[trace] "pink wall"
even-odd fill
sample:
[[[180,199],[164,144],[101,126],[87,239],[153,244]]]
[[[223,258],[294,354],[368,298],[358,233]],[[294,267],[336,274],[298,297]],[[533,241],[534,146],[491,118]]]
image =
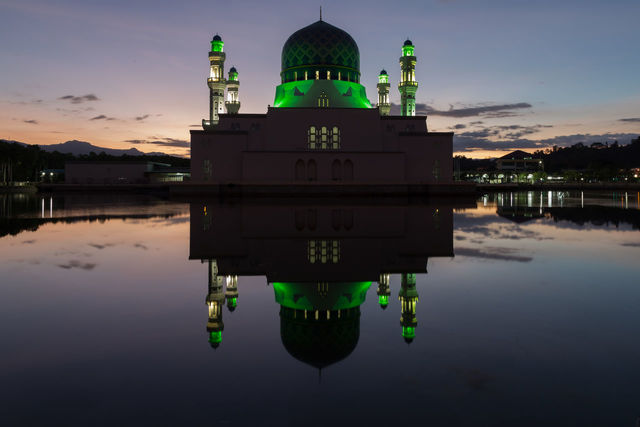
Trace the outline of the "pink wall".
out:
[[[380,117],[376,109],[270,108],[266,114],[221,115],[220,122],[214,131],[191,131],[191,165],[193,182],[296,182],[312,180],[320,182],[346,181],[360,183],[452,183],[452,133],[427,133],[426,117]],[[309,149],[307,131],[312,126],[340,127],[340,148],[336,150]],[[206,160],[211,166],[210,177],[202,173]],[[310,161],[315,162],[315,180],[312,174]]]

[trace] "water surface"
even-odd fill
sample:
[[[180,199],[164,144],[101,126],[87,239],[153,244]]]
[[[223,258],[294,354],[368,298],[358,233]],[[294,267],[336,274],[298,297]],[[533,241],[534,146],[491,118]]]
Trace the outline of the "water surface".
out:
[[[637,193],[526,192],[484,195],[476,201],[439,201],[412,203],[259,202],[221,203],[215,200],[169,201],[148,196],[68,195],[0,195],[0,399],[0,422],[4,425],[361,425],[570,425],[634,426],[640,413],[640,213]]]

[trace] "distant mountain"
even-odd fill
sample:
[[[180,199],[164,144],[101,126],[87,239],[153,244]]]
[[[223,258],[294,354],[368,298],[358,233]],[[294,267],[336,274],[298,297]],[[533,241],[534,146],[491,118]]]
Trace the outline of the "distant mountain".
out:
[[[157,152],[144,153],[135,148],[125,149],[116,149],[100,147],[87,142],[75,140],[71,140],[63,143],[47,145],[38,145],[43,150],[49,152],[57,151],[61,153],[70,153],[74,155],[87,155],[92,152],[98,154],[102,152],[108,155],[118,156],[125,155],[137,156],[144,155],[165,155],[165,153]]]
[[[69,153],[75,155],[87,155],[93,152],[96,154],[103,152],[108,155],[117,156],[125,155],[136,156],[146,155],[151,156],[164,156],[168,154],[161,152],[151,152],[145,153],[135,148],[125,149],[115,149],[96,146],[88,142],[75,140],[67,141],[63,143],[47,145],[29,144],[14,140],[0,139],[0,142],[13,143],[23,146],[34,145],[38,145],[42,151],[51,152],[57,151],[61,153]]]

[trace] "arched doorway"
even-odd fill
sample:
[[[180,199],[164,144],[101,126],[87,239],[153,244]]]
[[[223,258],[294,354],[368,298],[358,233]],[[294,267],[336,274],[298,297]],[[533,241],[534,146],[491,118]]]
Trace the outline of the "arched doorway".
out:
[[[303,160],[302,159],[298,159],[295,164],[295,180],[298,181],[304,181],[305,179],[305,165]]]
[[[340,181],[342,178],[342,165],[340,161],[341,160],[335,159],[332,164],[332,170],[331,174],[333,182],[334,181]]]
[[[317,167],[316,163],[314,159],[312,159],[307,162],[307,179],[310,181],[316,181],[317,179]]]
[[[352,161],[348,158],[344,163],[344,180],[347,181],[353,181],[354,177],[354,167]]]

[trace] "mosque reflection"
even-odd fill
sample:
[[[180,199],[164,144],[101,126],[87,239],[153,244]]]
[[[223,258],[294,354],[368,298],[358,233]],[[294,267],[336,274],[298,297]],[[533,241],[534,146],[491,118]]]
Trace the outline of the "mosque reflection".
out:
[[[199,259],[209,265],[207,304],[208,308],[207,330],[209,342],[214,349],[221,345],[224,327],[223,310],[225,303],[231,312],[236,307],[239,297],[238,284],[243,276],[265,276],[274,293],[279,309],[281,340],[287,351],[295,358],[317,368],[322,368],[345,358],[355,349],[359,339],[361,310],[369,290],[376,282],[378,303],[382,310],[389,306],[391,274],[400,274],[401,282],[398,296],[400,303],[399,332],[408,344],[416,337],[418,292],[415,274],[426,273],[429,257],[453,257],[453,209],[460,206],[450,201],[433,205],[307,205],[223,204],[213,201],[191,203],[190,244],[190,259]]]

